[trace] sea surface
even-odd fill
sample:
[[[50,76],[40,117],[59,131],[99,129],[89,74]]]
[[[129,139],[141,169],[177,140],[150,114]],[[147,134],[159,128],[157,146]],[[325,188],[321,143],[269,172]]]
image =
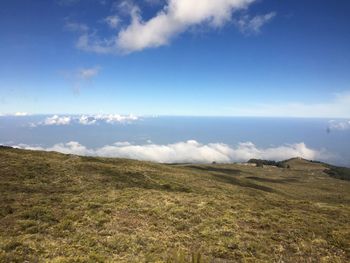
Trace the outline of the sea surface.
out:
[[[68,152],[70,148],[75,148],[68,142],[75,142],[80,148],[81,152],[72,149],[72,153],[117,157],[123,157],[155,161],[166,162],[177,161],[187,161],[209,162],[213,156],[212,161],[243,161],[251,157],[271,157],[275,159],[280,159],[301,153],[302,157],[309,157],[339,165],[350,166],[350,121],[341,119],[275,118],[229,117],[129,117],[103,115],[98,116],[64,115],[60,116],[44,115],[35,115],[31,116],[0,116],[0,144],[24,148],[44,149]],[[282,152],[290,151],[289,155]],[[62,150],[56,146],[61,145]]]

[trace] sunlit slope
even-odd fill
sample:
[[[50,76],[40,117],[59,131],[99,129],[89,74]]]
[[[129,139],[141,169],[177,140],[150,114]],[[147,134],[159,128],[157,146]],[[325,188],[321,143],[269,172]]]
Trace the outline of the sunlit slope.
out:
[[[227,165],[165,165],[130,160],[97,158],[0,148],[0,262],[159,262],[188,261],[192,253],[200,254],[205,262],[321,262],[346,262],[350,260],[350,182],[332,178],[323,172],[325,165],[294,159],[289,161],[290,169],[271,167],[255,167],[235,164]]]

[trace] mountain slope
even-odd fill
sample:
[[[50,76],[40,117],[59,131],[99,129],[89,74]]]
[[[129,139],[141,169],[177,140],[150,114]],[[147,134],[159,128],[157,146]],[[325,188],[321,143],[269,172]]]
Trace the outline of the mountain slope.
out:
[[[346,262],[350,260],[350,182],[332,178],[322,171],[326,166],[303,161],[302,165],[291,160],[290,169],[271,167],[260,168],[236,164],[222,165],[167,165],[121,159],[83,157],[54,153],[27,151],[0,147],[0,262],[43,262],[171,262],[184,257],[186,262],[192,253],[200,253],[204,261],[225,262],[269,262],[273,261],[294,262]]]

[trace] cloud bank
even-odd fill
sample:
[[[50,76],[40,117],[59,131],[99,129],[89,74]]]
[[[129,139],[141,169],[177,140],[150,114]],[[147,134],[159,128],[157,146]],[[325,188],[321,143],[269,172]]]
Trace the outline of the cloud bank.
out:
[[[72,154],[93,156],[126,158],[163,163],[210,163],[214,161],[219,163],[242,162],[253,158],[275,160],[283,160],[295,157],[301,157],[306,159],[319,160],[326,160],[331,156],[323,151],[308,148],[304,143],[291,144],[268,148],[260,148],[250,142],[240,143],[235,147],[231,147],[227,144],[219,143],[202,144],[194,140],[163,145],[156,144],[134,145],[128,142],[119,142],[111,145],[107,145],[96,149],[90,149],[77,142],[60,143],[48,148],[37,147],[33,147],[26,145],[16,145],[17,148],[36,150],[55,151],[67,154]]]
[[[104,123],[111,124],[124,123],[128,123],[139,120],[139,117],[135,116],[131,114],[130,115],[108,114],[99,114],[95,115],[91,115],[69,116],[64,116],[54,115],[50,117],[45,118],[45,120],[37,123],[32,123],[30,127],[45,126],[58,126],[74,124],[87,125],[92,125]]]
[[[121,12],[127,12],[130,16],[130,23],[120,29],[114,36],[101,38],[96,35],[96,31],[89,30],[86,25],[75,23],[67,23],[66,28],[81,33],[76,45],[80,49],[91,52],[102,53],[122,53],[126,54],[143,50],[149,48],[153,48],[168,45],[174,37],[194,27],[204,25],[211,28],[219,28],[231,21],[234,13],[240,10],[246,10],[255,0],[172,0],[166,0],[164,5],[158,13],[146,21],[142,18],[140,8],[129,1],[123,1],[113,8]],[[265,14],[252,17],[246,14],[239,19],[233,20],[235,25],[244,33],[252,32],[259,33],[263,25],[272,20],[276,13],[272,12]],[[104,21],[110,28],[115,29],[119,28],[121,23],[120,15],[112,15],[104,18]]]

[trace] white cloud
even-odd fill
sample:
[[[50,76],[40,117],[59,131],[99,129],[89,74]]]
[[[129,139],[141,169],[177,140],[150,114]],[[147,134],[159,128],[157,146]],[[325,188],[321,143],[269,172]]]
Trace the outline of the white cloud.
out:
[[[241,107],[227,107],[227,114],[233,116],[241,116],[274,117],[311,117],[334,118],[350,118],[350,92],[340,94],[336,94],[333,99],[322,103],[302,103],[298,102],[275,104],[272,103],[268,104],[257,104]]]
[[[153,17],[146,21],[142,19],[139,8],[128,1],[124,1],[117,6],[125,10],[129,10],[131,18],[131,23],[127,26],[121,29],[117,35],[107,39],[100,39],[93,33],[85,33],[80,36],[76,46],[82,50],[100,53],[129,53],[139,51],[148,48],[153,48],[163,46],[169,44],[174,37],[192,27],[204,24],[206,24],[214,28],[222,26],[230,20],[232,15],[235,11],[244,9],[257,0],[200,0],[168,0],[161,10]],[[253,18],[249,23],[250,27],[260,28],[264,22],[270,19],[271,14],[265,16]]]
[[[253,0],[204,0],[200,1],[192,0],[169,0],[166,6],[156,16],[145,22],[142,19],[139,13],[132,13],[132,23],[118,34],[118,45],[120,49],[126,52],[140,51],[146,48],[163,46],[168,44],[174,36],[185,31],[190,27],[205,23],[215,27],[221,26],[226,22],[230,20],[233,12],[239,9],[246,8]]]
[[[70,154],[83,155],[81,156],[88,155],[95,155],[93,150],[90,150],[78,143],[71,141],[73,142],[55,144],[54,146],[46,148],[41,147],[37,146],[31,146],[24,144],[20,144],[12,147],[16,148],[32,150],[47,151],[53,151],[62,153],[66,154]]]
[[[332,156],[322,151],[308,148],[304,143],[290,144],[277,147],[265,148],[260,148],[250,142],[240,143],[235,147],[231,147],[227,144],[219,143],[202,144],[194,140],[163,145],[154,144],[134,145],[127,142],[121,142],[95,149],[89,149],[77,142],[61,143],[48,148],[35,147],[31,147],[27,145],[19,145],[16,147],[27,149],[53,151],[72,154],[109,157],[127,158],[164,163],[182,163],[186,162],[195,163],[210,163],[214,161],[219,163],[223,163],[247,161],[252,158],[275,160],[282,160],[295,157],[301,157],[306,159],[321,160],[326,160]]]
[[[138,120],[138,117],[131,114],[129,115],[110,114],[98,114],[100,115],[96,115],[93,117],[97,120],[102,120],[110,124],[126,122],[134,121]]]
[[[276,16],[276,12],[272,12],[262,15],[258,15],[254,17],[247,15],[242,16],[242,17],[235,21],[236,26],[237,26],[242,33],[249,34],[253,33],[255,34],[260,33],[261,29],[265,24],[269,22]]]
[[[81,115],[83,116],[80,116],[79,121],[78,119],[79,124],[86,125],[91,125],[96,124],[96,120],[97,121],[94,117],[90,117],[85,115]]]
[[[131,114],[130,115],[110,114],[99,114],[95,115],[91,115],[69,116],[65,116],[53,115],[52,117],[48,117],[43,121],[36,123],[31,123],[30,125],[31,127],[44,126],[55,126],[75,124],[88,125],[93,125],[103,123],[111,124],[124,123],[130,123],[139,120],[139,117]]]
[[[17,112],[13,115],[18,116],[27,116],[30,115],[26,112]]]
[[[69,125],[71,123],[72,119],[70,116],[61,116],[56,115],[47,118],[40,124],[48,126],[55,125],[57,126],[62,125]]]
[[[17,112],[13,113],[0,113],[0,116],[9,116],[22,117],[29,116],[30,114],[26,112]]]
[[[55,151],[68,154],[85,155],[94,155],[94,154],[93,150],[90,150],[88,149],[84,146],[76,142],[72,142],[74,141],[63,144],[57,144],[51,148],[48,149],[48,151]]]
[[[350,120],[331,120],[330,119],[328,128],[331,132],[331,130],[337,130],[341,131],[350,130]]]

